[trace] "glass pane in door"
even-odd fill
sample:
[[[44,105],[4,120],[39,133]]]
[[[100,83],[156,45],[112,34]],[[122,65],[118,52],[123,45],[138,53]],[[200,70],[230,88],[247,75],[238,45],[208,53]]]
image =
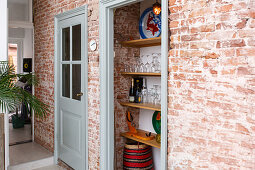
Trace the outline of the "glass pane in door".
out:
[[[76,100],[79,100],[80,102],[81,98],[81,94],[82,96],[81,89],[81,64],[73,64],[72,67],[72,98]]]
[[[77,25],[76,25],[72,27],[72,59],[73,61],[77,61],[81,60],[81,24]]]
[[[62,61],[69,61],[70,59],[70,27],[62,29]]]
[[[66,97],[70,98],[70,64],[63,64],[62,67],[62,96],[64,97]]]

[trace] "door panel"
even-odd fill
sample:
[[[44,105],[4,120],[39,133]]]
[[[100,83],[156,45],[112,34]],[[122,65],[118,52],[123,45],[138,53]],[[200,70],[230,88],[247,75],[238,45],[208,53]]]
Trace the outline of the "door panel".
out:
[[[65,111],[61,110],[62,127],[63,131],[61,131],[66,133],[65,134],[64,136],[63,133],[62,134],[62,140],[63,138],[61,145],[67,149],[75,151],[81,156],[81,145],[80,141],[81,131],[81,117],[78,116],[70,112]]]
[[[59,47],[60,54],[59,59],[60,63],[59,64],[60,89],[59,102],[59,118],[58,122],[59,126],[59,138],[58,142],[59,158],[70,166],[76,170],[80,170],[85,169],[85,151],[86,121],[86,101],[85,97],[87,92],[85,82],[87,65],[86,64],[87,56],[85,48],[85,27],[85,14],[81,15],[78,15],[74,17],[63,20],[59,22],[59,34],[61,35],[59,41],[60,42]]]

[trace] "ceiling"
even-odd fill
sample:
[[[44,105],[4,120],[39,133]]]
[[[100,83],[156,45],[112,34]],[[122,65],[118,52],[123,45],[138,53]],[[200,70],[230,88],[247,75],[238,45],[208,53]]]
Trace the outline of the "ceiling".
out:
[[[30,0],[7,0],[9,4],[10,3],[14,3],[23,4],[28,4],[28,1]]]

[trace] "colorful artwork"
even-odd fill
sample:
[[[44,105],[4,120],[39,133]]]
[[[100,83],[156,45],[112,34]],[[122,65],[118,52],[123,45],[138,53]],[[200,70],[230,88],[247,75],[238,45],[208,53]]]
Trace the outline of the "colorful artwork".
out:
[[[153,115],[152,120],[153,127],[156,133],[159,134],[161,133],[161,112],[159,111],[155,111]]]
[[[152,8],[147,8],[143,13],[140,19],[139,27],[139,31],[141,36],[143,39],[150,38],[159,37],[161,33],[161,14],[159,15],[155,15]]]

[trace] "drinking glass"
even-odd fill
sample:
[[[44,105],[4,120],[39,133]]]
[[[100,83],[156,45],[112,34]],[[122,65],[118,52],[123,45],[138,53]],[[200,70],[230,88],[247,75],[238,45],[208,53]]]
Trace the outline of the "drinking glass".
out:
[[[159,98],[159,90],[158,92],[159,88],[159,85],[153,85],[153,90],[154,88],[153,95],[153,104],[158,104]]]
[[[150,88],[148,92],[148,103],[154,103],[154,88]]]
[[[157,57],[158,65],[158,71],[161,72],[161,53],[157,53]]]
[[[142,61],[142,58],[139,58],[139,72],[144,72],[144,65]]]
[[[150,55],[147,55],[147,63],[146,63],[144,68],[144,72],[151,72],[151,66],[149,62],[148,63]]]
[[[154,72],[159,73],[160,71],[160,64],[158,58],[158,54],[157,53],[153,53],[152,57],[153,56],[152,66],[151,69],[152,67],[152,72]]]

